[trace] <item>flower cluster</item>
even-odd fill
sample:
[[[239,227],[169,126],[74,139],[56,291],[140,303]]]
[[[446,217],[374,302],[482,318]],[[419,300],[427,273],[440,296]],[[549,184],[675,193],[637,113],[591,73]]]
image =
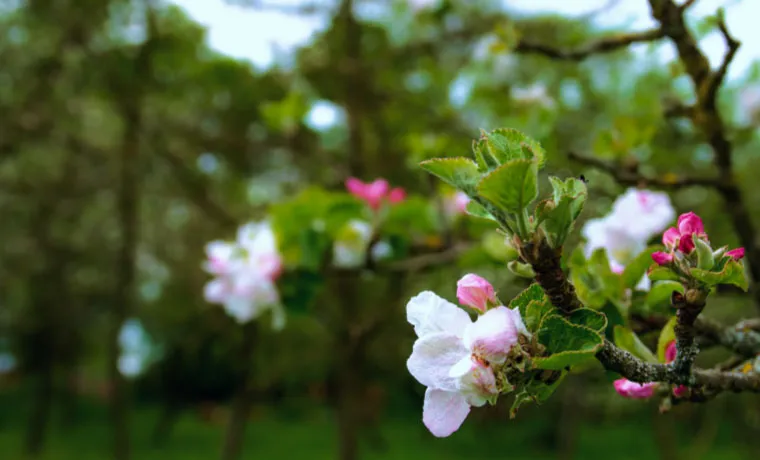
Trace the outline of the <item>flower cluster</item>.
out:
[[[407,364],[409,371],[419,382],[427,387],[423,408],[423,422],[434,436],[443,437],[450,435],[460,427],[472,407],[480,407],[487,403],[493,404],[501,393],[510,391],[514,388],[506,378],[506,370],[516,364],[516,358],[524,353],[521,346],[530,336],[517,309],[510,309],[499,304],[492,286],[484,279],[470,274],[459,280],[457,293],[460,302],[476,310],[480,315],[474,323],[465,311],[430,291],[421,292],[407,303],[407,318],[418,336]]]
[[[649,240],[663,231],[672,221],[675,217],[675,212],[667,194],[630,188],[616,200],[610,213],[602,218],[592,219],[587,222],[582,232],[587,241],[585,248],[587,258],[595,250],[599,248],[606,249],[612,270],[619,274],[629,262],[645,249]],[[644,276],[636,288],[640,290],[648,290],[650,285],[648,278]]]
[[[371,209],[375,211],[379,210],[386,201],[392,204],[406,200],[406,193],[403,188],[397,187],[391,189],[389,183],[384,179],[378,179],[369,183],[365,183],[356,178],[352,177],[347,180],[345,184],[348,192],[365,202]]]
[[[278,250],[274,233],[268,222],[252,222],[239,229],[236,242],[214,241],[205,246],[208,259],[204,264],[204,269],[215,277],[205,285],[204,294],[208,302],[222,305],[228,314],[241,323],[245,323],[256,318],[269,308],[273,314],[273,327],[278,329],[284,326],[284,312],[280,304],[278,291],[275,282],[282,270],[282,260]]]
[[[625,378],[622,378],[614,381],[613,385],[618,394],[627,398],[636,399],[647,399],[653,396],[656,390],[660,384],[655,382],[642,383],[633,382]],[[676,342],[674,340],[668,343],[665,352],[665,360],[666,364],[674,361],[677,354]],[[688,390],[686,386],[680,385],[673,389],[674,396],[679,397],[684,395]]]
[[[671,227],[664,232],[662,241],[666,248],[667,252],[659,251],[652,254],[652,259],[659,265],[665,266],[670,265],[677,261],[685,262],[690,265],[708,269],[721,257],[728,257],[737,261],[744,257],[744,248],[738,248],[728,251],[724,247],[714,251],[710,248],[708,236],[705,232],[703,222],[693,211],[679,216],[676,227]],[[694,251],[700,245],[705,251]]]

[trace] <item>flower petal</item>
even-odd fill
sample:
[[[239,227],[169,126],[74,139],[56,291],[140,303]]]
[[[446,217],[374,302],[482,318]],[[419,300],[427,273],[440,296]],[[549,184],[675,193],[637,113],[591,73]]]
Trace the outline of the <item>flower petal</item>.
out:
[[[518,329],[513,320],[513,314],[507,307],[501,306],[490,310],[481,316],[472,324],[466,328],[463,337],[464,345],[476,355],[491,363],[499,364],[504,362],[511,347],[517,343],[518,335]]]
[[[407,321],[414,326],[415,333],[420,337],[434,333],[447,332],[461,337],[466,326],[472,323],[468,314],[463,310],[452,303],[438,296],[431,291],[425,291],[410,299],[407,305]]]
[[[429,388],[426,390],[423,408],[423,422],[433,435],[437,437],[447,437],[460,428],[469,413],[470,408],[465,399],[461,394],[454,392],[449,392]]]
[[[451,333],[441,332],[424,336],[415,342],[411,355],[407,362],[407,367],[412,376],[425,386],[448,391],[456,391],[458,387],[457,378],[450,375],[452,367],[470,354],[462,343],[461,339]]]

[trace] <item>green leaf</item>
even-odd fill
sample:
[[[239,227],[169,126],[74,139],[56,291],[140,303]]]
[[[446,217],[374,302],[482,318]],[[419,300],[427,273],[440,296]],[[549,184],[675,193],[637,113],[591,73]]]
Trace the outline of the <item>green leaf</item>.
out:
[[[582,308],[573,311],[568,317],[569,321],[580,326],[584,326],[597,332],[602,335],[603,335],[607,325],[607,318],[603,313],[587,308]]]
[[[480,179],[481,175],[476,164],[471,160],[461,157],[454,158],[440,158],[423,161],[419,164],[425,170],[438,177],[445,182],[464,191],[469,194],[473,193],[476,185]]]
[[[507,267],[514,275],[525,278],[531,279],[535,279],[535,273],[530,265],[523,263],[518,260],[513,260],[507,263]]]
[[[532,300],[527,304],[525,316],[523,316],[526,327],[531,333],[537,332],[542,322],[546,317],[554,312],[554,307],[549,303],[548,300]]]
[[[522,317],[525,318],[528,304],[532,301],[544,302],[548,304],[549,300],[540,285],[533,283],[510,301],[509,306],[510,309],[518,308]]]
[[[613,335],[615,344],[619,347],[631,353],[635,356],[647,362],[656,363],[658,362],[656,357],[652,353],[641,341],[635,333],[629,329],[619,325],[615,326]]]
[[[467,205],[466,212],[470,215],[479,218],[489,220],[496,222],[496,220],[493,215],[488,212],[485,208],[474,200],[470,200]]]
[[[665,352],[669,343],[676,339],[674,330],[677,320],[677,319],[674,315],[663,328],[658,339],[657,351],[657,355],[660,362],[665,363]]]
[[[502,163],[516,159],[527,159],[536,161],[541,168],[545,161],[545,151],[538,142],[517,130],[509,128],[498,128],[486,134],[488,149],[492,156]]]
[[[477,186],[478,194],[500,209],[513,214],[521,214],[527,207],[538,196],[537,171],[537,166],[535,162],[530,160],[519,159],[508,161],[484,177]]]
[[[482,132],[482,137],[480,139],[474,140],[472,148],[474,153],[479,171],[483,173],[493,170],[501,164],[493,157],[489,151],[485,132]]]
[[[497,231],[487,231],[482,238],[482,245],[484,249],[494,260],[504,262],[509,262],[518,258],[517,250],[508,242],[505,236]]]
[[[510,410],[510,418],[513,419],[517,414],[519,407],[526,403],[535,403],[539,404],[547,399],[552,395],[562,382],[567,374],[567,372],[562,371],[557,379],[548,384],[538,379],[533,379],[527,384],[520,391],[515,394],[515,398]]]
[[[697,266],[699,269],[710,270],[714,267],[715,263],[715,259],[713,255],[713,251],[709,244],[700,238],[693,238],[694,243],[697,256]]]
[[[652,265],[652,261],[651,254],[661,249],[661,246],[651,246],[646,249],[626,265],[622,274],[622,279],[623,287],[629,289],[633,289],[640,281],[646,273],[648,268]]]
[[[550,356],[533,358],[534,366],[540,369],[561,370],[573,365],[578,364],[593,358],[595,354],[603,345],[603,339],[600,334],[586,327],[574,324],[557,315],[549,315],[542,321],[538,335],[538,341],[545,346]]]
[[[715,286],[719,284],[728,284],[736,286],[747,292],[748,288],[748,280],[742,263],[738,261],[729,258],[720,272],[716,272],[695,268],[690,269],[690,275],[707,286]]]
[[[679,281],[680,279],[678,275],[670,269],[666,267],[663,267],[655,264],[650,267],[648,273],[648,277],[652,282],[659,281],[664,281],[668,280],[673,281]]]
[[[684,294],[684,287],[680,282],[667,280],[654,283],[645,298],[645,304],[648,309],[659,309],[664,306],[670,307],[672,292],[677,291]]]

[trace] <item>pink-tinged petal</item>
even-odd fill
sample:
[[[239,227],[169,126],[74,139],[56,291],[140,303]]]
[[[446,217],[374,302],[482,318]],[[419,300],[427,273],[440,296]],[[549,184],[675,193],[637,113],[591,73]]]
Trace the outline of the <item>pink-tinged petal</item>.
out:
[[[407,367],[412,376],[425,386],[446,391],[458,391],[458,379],[450,375],[451,368],[471,353],[464,346],[460,338],[452,334],[443,332],[424,336],[415,342],[410,357],[407,361]]]
[[[413,326],[418,338],[434,333],[445,332],[461,337],[466,327],[472,322],[468,314],[459,307],[429,291],[424,291],[411,299],[407,304],[407,320]]]
[[[681,215],[678,219],[678,229],[681,235],[694,234],[701,235],[705,233],[703,223],[700,217],[693,212],[689,212]]]
[[[654,262],[661,266],[670,264],[673,260],[673,256],[667,253],[659,251],[655,251],[657,252],[653,252],[651,256]]]
[[[457,297],[460,304],[473,308],[481,312],[485,312],[489,303],[496,303],[494,288],[486,279],[474,274],[467,274],[457,282]]]
[[[212,241],[206,245],[205,251],[208,259],[204,264],[204,268],[207,272],[215,275],[219,275],[227,273],[232,269],[233,260],[235,257],[236,245],[222,241]]]
[[[682,253],[688,254],[692,252],[695,248],[695,244],[693,240],[695,234],[686,234],[682,235],[679,241],[678,248]]]
[[[255,318],[259,312],[254,306],[251,299],[243,297],[232,297],[225,302],[224,307],[225,311],[239,323],[243,324],[248,322]]]
[[[675,248],[678,243],[679,237],[680,239],[680,234],[677,228],[671,227],[666,230],[663,235],[663,243],[667,248],[671,249]]]
[[[672,206],[669,196],[665,193],[634,188],[630,188],[615,200],[610,217],[626,229],[627,233],[639,240],[647,241],[653,236],[661,233],[675,219],[675,211]]]
[[[463,337],[464,345],[474,354],[490,363],[500,364],[505,362],[508,353],[518,340],[518,328],[513,319],[513,314],[507,307],[501,306],[490,310],[483,314],[471,325],[466,328]]]
[[[737,261],[742,259],[743,258],[745,254],[745,250],[742,246],[738,248],[734,249],[726,252],[725,255],[730,257]]]
[[[613,384],[616,391],[622,396],[633,399],[645,399],[650,398],[654,394],[657,384],[653,382],[642,384],[636,383],[622,377],[621,379],[615,380]]]
[[[499,392],[493,370],[488,366],[471,356],[466,356],[451,368],[449,375],[458,379],[459,387],[459,392],[464,395],[467,401],[470,406],[480,407],[489,401],[495,402]]]
[[[226,280],[217,278],[208,282],[204,288],[204,297],[207,302],[211,303],[220,304],[224,303],[230,294],[230,287]]]
[[[512,309],[508,309],[508,313],[510,314],[512,321],[516,328],[517,332],[527,337],[531,337],[531,333],[527,329],[524,323],[522,318],[518,306]]]
[[[391,190],[388,195],[388,200],[393,204],[399,203],[405,200],[407,195],[404,189],[398,187]]]
[[[463,395],[456,392],[450,392],[427,388],[423,406],[423,423],[435,437],[446,437],[450,435],[460,428],[470,411],[470,407],[467,403]]]
[[[675,360],[677,354],[677,350],[676,343],[673,339],[673,341],[669,342],[666,348],[665,353],[665,363],[669,363]]]
[[[367,185],[357,178],[352,177],[347,179],[345,183],[346,188],[349,193],[359,198],[364,199],[366,195],[366,191]]]
[[[470,200],[469,196],[463,192],[458,191],[455,196],[454,201],[455,199],[455,209],[460,213],[465,213],[468,203],[469,205]]]
[[[389,185],[387,181],[383,179],[377,179],[371,183],[366,187],[364,199],[372,209],[378,209],[382,203],[389,191]]]
[[[679,385],[673,389],[673,395],[676,397],[681,397],[685,395],[688,392],[689,388],[683,385]]]
[[[270,253],[268,254],[263,254],[256,256],[253,261],[255,269],[258,271],[261,276],[271,280],[276,280],[281,275],[283,267],[281,257],[276,253]]]

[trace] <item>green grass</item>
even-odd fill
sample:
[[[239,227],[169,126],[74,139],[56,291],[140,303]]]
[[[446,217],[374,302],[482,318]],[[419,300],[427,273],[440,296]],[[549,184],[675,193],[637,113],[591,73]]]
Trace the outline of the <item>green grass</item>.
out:
[[[362,460],[499,460],[536,460],[557,458],[556,437],[558,431],[556,419],[551,411],[527,409],[511,422],[503,417],[484,419],[482,411],[476,412],[460,431],[445,439],[436,439],[426,431],[420,420],[419,407],[407,407],[402,410],[390,409],[380,428],[387,445],[385,450],[373,450],[367,441],[362,443]],[[243,459],[277,459],[336,460],[336,435],[331,412],[325,408],[291,409],[280,407],[258,407],[253,414],[246,436]],[[218,458],[223,431],[223,425],[204,422],[194,413],[188,413],[179,420],[171,437],[163,448],[151,447],[150,439],[158,414],[156,407],[136,407],[132,414],[133,458],[137,460],[206,460]],[[578,428],[575,458],[586,460],[627,460],[660,458],[649,415],[602,423],[586,422]],[[94,404],[83,404],[76,424],[64,427],[56,416],[53,421],[43,460],[101,460],[110,458],[108,451],[110,437],[104,407]],[[21,459],[26,407],[18,396],[0,394],[0,460]],[[724,424],[707,454],[700,459],[730,460],[747,458],[739,446],[732,444],[730,424]]]

